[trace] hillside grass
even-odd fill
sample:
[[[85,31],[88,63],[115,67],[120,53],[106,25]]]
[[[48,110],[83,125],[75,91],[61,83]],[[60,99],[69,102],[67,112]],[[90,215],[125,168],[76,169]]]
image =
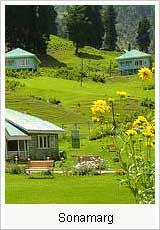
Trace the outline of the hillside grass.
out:
[[[144,115],[153,118],[154,111],[141,106],[141,102],[146,98],[150,98],[154,102],[154,89],[144,90],[144,87],[154,85],[154,78],[150,83],[140,81],[136,75],[128,76],[119,76],[117,71],[118,66],[115,58],[121,54],[117,52],[110,52],[98,50],[91,47],[85,47],[81,49],[79,56],[75,56],[73,43],[55,36],[51,36],[51,39],[48,45],[47,55],[39,56],[42,62],[38,72],[33,75],[19,72],[18,79],[7,77],[7,81],[11,81],[14,87],[14,81],[17,81],[16,87],[10,88],[6,86],[6,108],[14,109],[18,111],[33,115],[49,121],[65,129],[64,134],[59,135],[59,148],[64,149],[67,153],[66,167],[74,166],[76,158],[73,156],[80,155],[98,155],[102,158],[107,159],[108,169],[115,170],[119,170],[121,166],[118,162],[112,160],[116,156],[116,152],[110,152],[107,145],[113,144],[113,137],[110,135],[100,139],[90,141],[89,138],[92,134],[95,128],[91,118],[91,106],[93,102],[98,99],[107,99],[112,96],[115,100],[115,111],[116,121],[120,124],[125,125],[128,121],[132,121],[139,115]],[[65,177],[56,175],[54,179],[36,179],[29,179],[24,175],[16,175],[6,174],[6,203],[107,203],[135,203],[134,199],[130,191],[124,186],[120,186],[119,181],[123,177],[119,175],[105,175],[89,177]],[[79,128],[80,132],[81,144],[80,149],[73,149],[71,141],[71,130]],[[105,77],[105,83],[97,83],[91,78],[97,74]],[[83,79],[82,88],[79,78],[83,63],[83,70],[86,74],[88,78]],[[111,130],[112,126],[112,116],[110,111],[106,117],[108,124],[108,129]],[[117,91],[127,91],[127,97],[122,100],[116,94]],[[58,104],[49,103],[54,100],[61,102]],[[109,72],[110,64],[111,64],[112,73],[110,78]],[[154,148],[152,154],[154,159]],[[71,78],[73,80],[66,80]]]
[[[39,71],[33,75],[27,75],[27,73],[20,72],[16,80],[19,82],[19,86],[13,90],[6,90],[6,107],[31,114],[54,123],[64,128],[66,132],[60,136],[60,149],[65,149],[67,152],[69,162],[73,163],[74,159],[70,156],[80,154],[95,154],[108,159],[110,165],[114,168],[120,167],[115,163],[112,160],[115,153],[109,153],[108,149],[104,146],[113,143],[112,137],[108,136],[102,139],[93,141],[89,141],[89,136],[91,135],[94,128],[91,118],[91,106],[93,102],[98,99],[107,99],[112,96],[115,100],[115,113],[117,122],[126,123],[126,120],[133,120],[136,114],[143,115],[145,108],[141,106],[141,102],[146,98],[151,98],[154,102],[154,89],[148,90],[144,90],[145,86],[154,84],[154,78],[151,82],[147,83],[140,81],[136,75],[128,76],[115,76],[109,77],[108,72],[107,72],[111,62],[113,73],[117,67],[116,57],[120,55],[120,53],[103,51],[90,47],[81,48],[79,56],[74,55],[74,47],[72,42],[53,35],[51,35],[48,45],[47,55],[40,57],[42,61]],[[80,129],[81,141],[81,149],[72,149],[71,142],[71,130],[76,128]],[[88,76],[97,74],[97,72],[105,75],[106,83],[96,83]],[[82,87],[80,82],[78,79],[79,70],[81,69],[82,59],[83,56],[83,68],[87,73],[88,77],[83,80]],[[118,91],[127,91],[127,97],[121,101],[116,93]],[[71,77],[74,76],[72,80],[62,79],[67,70]],[[108,113],[106,118],[110,125],[112,121],[111,112]],[[49,99],[61,101],[59,104],[55,104],[49,103]],[[13,80],[13,78],[6,77],[9,80]],[[111,129],[111,124],[108,128]]]
[[[6,204],[118,204],[134,204],[135,202],[134,198],[129,189],[119,184],[119,177],[116,175],[86,176],[78,176],[80,177],[72,176],[61,176],[55,175],[55,179],[30,179],[24,175],[16,175],[6,174],[6,195],[5,200]]]
[[[112,169],[116,169],[121,166],[117,163],[113,163],[113,158],[117,153],[110,153],[107,147],[108,144],[113,144],[113,140],[111,136],[108,136],[99,140],[90,141],[89,137],[92,133],[94,126],[91,120],[91,106],[93,101],[97,99],[106,99],[109,97],[113,97],[118,101],[115,112],[117,114],[116,119],[123,123],[128,116],[131,121],[134,117],[133,115],[138,111],[139,115],[143,115],[142,108],[140,103],[144,97],[148,97],[154,99],[154,90],[142,90],[142,83],[136,76],[109,78],[106,84],[95,83],[91,81],[85,81],[82,88],[79,82],[76,81],[47,77],[42,77],[27,79],[19,79],[20,83],[24,84],[24,87],[20,87],[10,93],[10,91],[6,92],[6,107],[30,114],[41,118],[47,120],[64,128],[65,132],[64,134],[60,135],[60,149],[64,149],[67,153],[69,164],[72,165],[75,159],[71,156],[80,155],[93,154],[98,155],[108,160],[109,167]],[[72,149],[71,140],[71,130],[76,128],[80,129],[81,141],[81,149]],[[120,102],[116,93],[118,90],[126,90],[128,97]],[[55,98],[61,101],[60,105],[55,105],[48,102],[48,98]],[[110,113],[107,114],[107,119],[110,123],[112,119]],[[38,99],[40,96],[41,100]]]

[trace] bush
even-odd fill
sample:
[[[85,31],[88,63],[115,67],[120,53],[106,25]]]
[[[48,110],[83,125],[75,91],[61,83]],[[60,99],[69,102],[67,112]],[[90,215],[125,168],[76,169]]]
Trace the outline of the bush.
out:
[[[20,174],[25,172],[25,166],[22,166],[14,164],[8,164],[8,166],[7,164],[5,169],[6,173],[16,174]]]
[[[106,83],[104,82],[106,82],[106,79],[104,75],[102,74],[94,74],[96,75],[92,77],[92,80],[96,82]]]
[[[141,103],[141,105],[148,108],[153,109],[155,108],[155,102],[150,98],[145,98]]]
[[[120,160],[118,156],[116,156],[113,158],[113,162],[119,162]]]
[[[146,90],[150,90],[155,89],[155,84],[150,84],[152,85],[144,86],[143,89]]]
[[[112,135],[112,125],[106,124],[102,125],[94,126],[94,127],[91,131],[91,136],[90,134],[89,140],[95,140],[100,139],[108,135]]]
[[[65,150],[60,150],[59,153],[60,160],[62,158],[67,159],[67,154]]]
[[[6,85],[6,90],[14,90],[19,87],[23,87],[26,85],[21,83],[17,80],[13,79],[6,79],[6,83],[5,81]]]
[[[58,105],[59,103],[60,105],[61,101],[56,99],[57,98],[49,98],[48,102],[49,100],[49,103]]]
[[[85,175],[95,175],[97,174],[96,169],[97,165],[96,165],[95,161],[81,161],[83,162],[77,163],[78,164],[74,167],[73,174],[75,175],[79,175],[80,177],[80,175],[84,176]]]
[[[13,70],[9,68],[6,68],[6,72],[5,73],[6,77],[17,78],[21,79],[25,79],[39,76],[41,75],[39,71],[33,72],[34,71],[24,70]]]
[[[55,77],[57,78],[61,78],[69,80],[79,80],[80,76],[80,72],[79,70],[75,68],[70,68],[62,67],[58,69],[57,69],[55,73]]]

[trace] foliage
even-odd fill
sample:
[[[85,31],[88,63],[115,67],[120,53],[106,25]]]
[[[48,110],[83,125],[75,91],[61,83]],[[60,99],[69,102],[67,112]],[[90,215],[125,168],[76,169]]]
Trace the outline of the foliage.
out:
[[[89,45],[100,48],[99,47],[101,46],[101,41],[103,32],[103,28],[101,20],[101,16],[99,11],[100,7],[98,6],[71,6],[67,8],[67,9],[64,16],[66,22],[66,26],[68,30],[69,39],[73,41],[73,43],[76,47],[75,54],[78,54],[78,50],[80,47],[84,47],[85,45]]]
[[[150,5],[114,5],[114,9],[115,9],[117,15],[116,20],[116,28],[118,40],[117,41],[117,45],[120,50],[127,49],[130,42],[132,49],[133,47],[138,48],[137,44],[136,43],[136,37],[138,25],[139,21],[146,15],[149,20],[151,25],[150,32],[150,40],[151,38],[150,51],[154,53],[154,37],[155,31],[154,33],[155,27],[154,29],[155,11],[155,7]],[[67,38],[66,28],[64,18],[62,23],[62,20],[64,13],[66,10],[67,6],[62,5],[64,6],[55,6],[56,12],[57,10],[58,31],[60,36]],[[103,7],[102,5],[102,13],[104,12],[103,11],[107,10],[108,6],[104,5]],[[102,15],[102,20],[103,18],[103,13]]]
[[[104,121],[104,117],[106,113],[110,111],[110,107],[106,102],[105,100],[96,100],[98,101],[94,101],[91,109],[92,113],[92,120],[96,122],[102,122]]]
[[[148,122],[146,118],[140,115],[133,124],[133,129],[126,132],[128,137],[124,136],[123,130],[119,138],[121,138],[122,142],[121,146],[117,145],[117,141],[115,136],[115,144],[117,147],[117,151],[122,167],[125,172],[125,179],[121,182],[128,185],[132,192],[135,197],[137,203],[141,203],[145,204],[154,203],[154,196],[155,190],[154,185],[155,181],[154,174],[154,165],[151,159],[151,153],[153,146],[154,129],[154,125]],[[127,157],[127,160],[124,159],[124,153]]]
[[[117,148],[117,153],[119,157],[122,167],[125,172],[125,178],[122,182],[128,185],[132,192],[135,197],[137,203],[144,203],[142,204],[150,203],[154,203],[154,198],[155,190],[154,183],[155,185],[154,165],[152,161],[151,156],[152,149],[154,145],[153,143],[154,131],[154,123],[149,122],[144,116],[139,116],[133,123],[132,129],[126,131],[127,137],[124,135],[124,131],[121,131],[121,134],[117,137],[121,139],[121,147],[117,143],[117,139],[115,135],[115,144]],[[128,157],[124,159],[124,153]]]
[[[58,105],[59,103],[60,105],[61,101],[55,98],[49,98],[48,102],[49,100],[49,103]]]
[[[11,164],[7,163],[9,164],[6,164],[5,172],[7,173],[16,174],[20,174],[25,172],[25,165],[21,165]]]
[[[132,122],[118,127],[115,118],[115,109],[113,97],[108,99],[109,100],[112,112],[113,126],[115,132],[113,134],[114,145],[116,148],[116,155],[113,159],[114,162],[120,162],[123,171],[125,175],[125,179],[121,182],[128,185],[135,198],[137,203],[149,204],[155,202],[155,177],[153,159],[151,155],[153,152],[152,148],[154,147],[154,136],[155,130],[154,119],[148,112],[148,117],[141,115]],[[148,68],[144,68],[139,71],[140,78],[143,80],[151,80],[152,73]],[[105,124],[106,118],[97,114],[95,116],[95,109],[94,107],[92,115],[96,117],[95,122],[101,124]],[[125,97],[127,92],[119,91],[118,92],[119,97]],[[104,110],[100,108],[100,112],[104,114]],[[99,117],[101,117],[101,123],[100,121]]]
[[[13,79],[6,79],[5,84],[6,90],[14,90],[18,88],[19,87],[24,87],[25,85],[26,84],[22,83],[17,80]]]
[[[19,78],[23,79],[21,78],[25,79],[35,77],[41,76],[41,75],[40,71],[33,72],[28,70],[14,70],[10,68],[6,68],[5,75],[6,77],[15,78]]]
[[[73,47],[73,43],[72,42],[62,38],[62,37],[57,36],[53,35],[50,35],[50,38],[48,42],[48,51],[54,51],[52,52],[59,50],[64,50],[62,51],[67,50],[68,50],[72,48]]]
[[[97,174],[96,169],[97,165],[96,167],[96,162],[94,161],[83,161],[81,162],[76,164],[76,167],[75,165],[73,173],[76,175],[82,176],[86,175],[84,176],[89,175],[93,175]]]
[[[107,51],[108,50],[112,51],[116,49],[117,35],[116,28],[115,24],[116,26],[116,13],[114,7],[115,6],[110,5],[104,13],[103,17],[104,25],[105,34],[104,39],[104,47]]]
[[[155,104],[154,100],[153,100],[150,98],[145,98],[141,103],[141,105],[150,109],[154,109],[155,108]]]
[[[155,89],[155,84],[148,84],[148,85],[143,87],[144,90],[151,90]]]
[[[127,92],[123,91],[117,91],[117,95],[121,98],[125,98],[127,94]]]
[[[6,43],[8,47],[13,48],[18,47],[37,52],[46,52],[47,42],[49,39],[49,35],[52,33],[56,33],[57,31],[55,22],[57,14],[54,9],[54,6],[26,5],[7,5],[5,10],[6,14],[6,28]]]
[[[111,135],[112,135],[112,126],[110,124],[106,123],[107,124],[102,124],[94,125],[94,126],[91,131],[89,138],[89,140],[95,140],[100,139],[106,136]]]
[[[148,52],[148,48],[150,44],[150,26],[151,28],[149,20],[147,17],[144,17],[139,23],[138,30],[138,34],[136,39],[137,41],[137,43],[141,51]]]
[[[106,79],[105,75],[100,73],[101,74],[96,73],[92,78],[92,80],[96,82],[105,83],[106,81]]]

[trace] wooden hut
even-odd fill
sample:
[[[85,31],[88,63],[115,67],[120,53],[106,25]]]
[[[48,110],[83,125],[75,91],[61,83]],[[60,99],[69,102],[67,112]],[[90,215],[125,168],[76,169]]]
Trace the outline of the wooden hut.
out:
[[[20,69],[31,70],[37,70],[38,67],[40,63],[40,61],[37,57],[36,55],[22,49],[18,48],[15,49],[6,53],[5,56],[5,63],[6,67],[16,70]]]
[[[138,71],[137,70],[143,67],[150,67],[151,65],[151,55],[134,49],[130,51],[127,51],[122,55],[117,58],[116,58],[119,64],[119,70],[122,76],[123,75],[134,74]]]

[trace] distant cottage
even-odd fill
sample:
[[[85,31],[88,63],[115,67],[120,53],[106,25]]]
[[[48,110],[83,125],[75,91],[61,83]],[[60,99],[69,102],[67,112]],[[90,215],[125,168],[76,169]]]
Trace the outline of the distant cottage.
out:
[[[64,132],[63,129],[47,121],[45,121],[37,117],[29,115],[9,109],[6,109],[5,120],[6,142],[6,159],[14,159],[15,156],[17,156],[21,159],[26,159],[29,157],[32,159],[37,159],[42,160],[48,157],[51,159],[57,159],[59,151],[58,146],[58,134]]]
[[[151,63],[151,55],[149,54],[147,54],[138,50],[132,49],[134,50],[128,51],[126,51],[126,53],[122,55],[117,58],[116,58],[119,64],[119,70],[122,76],[123,75],[134,74],[138,71],[137,70],[143,67],[150,67]]]
[[[5,63],[6,67],[16,70],[20,69],[31,70],[37,70],[38,67],[40,63],[40,61],[37,57],[36,55],[22,49],[18,48],[15,49],[6,53],[5,56]]]

